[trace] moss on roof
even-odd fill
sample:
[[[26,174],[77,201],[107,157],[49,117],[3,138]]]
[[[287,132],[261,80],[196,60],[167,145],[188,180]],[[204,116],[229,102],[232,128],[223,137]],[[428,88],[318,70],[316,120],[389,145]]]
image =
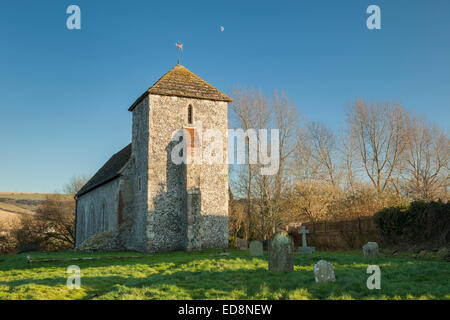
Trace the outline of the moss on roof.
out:
[[[149,94],[153,94],[170,96],[174,96],[221,101],[231,102],[233,100],[190,71],[182,65],[177,65],[159,79],[156,83],[137,99],[129,109],[131,111]]]

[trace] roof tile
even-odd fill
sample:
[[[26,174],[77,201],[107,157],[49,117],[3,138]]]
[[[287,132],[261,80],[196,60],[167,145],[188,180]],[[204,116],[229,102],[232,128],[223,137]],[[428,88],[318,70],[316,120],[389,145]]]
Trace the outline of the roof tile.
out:
[[[144,99],[146,95],[151,94],[174,96],[220,101],[230,102],[233,100],[206,82],[183,66],[178,64],[162,77],[142,95],[137,99],[129,109],[131,111]]]

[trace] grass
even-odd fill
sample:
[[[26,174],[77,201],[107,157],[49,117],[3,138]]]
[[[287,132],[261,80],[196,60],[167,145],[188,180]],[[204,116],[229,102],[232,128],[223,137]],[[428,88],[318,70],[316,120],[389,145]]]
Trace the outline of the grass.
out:
[[[71,252],[49,253],[31,253],[32,259],[64,258],[102,256],[109,257],[104,260],[86,261],[77,261],[28,264],[25,254],[0,256],[0,299],[450,299],[450,264],[433,256],[427,256],[417,259],[406,255],[397,257],[387,256],[367,260],[358,252],[320,252],[310,255],[294,255],[295,271],[290,273],[271,273],[267,271],[267,257],[250,257],[247,251],[229,250],[230,256],[219,256],[215,250],[207,250],[200,252],[173,252],[145,255],[133,252],[84,254],[76,254]],[[319,259],[325,259],[334,265],[337,283],[319,284],[314,282],[313,266]],[[369,290],[366,286],[367,277],[366,270],[371,263],[381,267],[381,290]],[[81,289],[69,290],[66,286],[67,275],[66,268],[73,263],[81,268]],[[146,256],[143,258],[114,259],[115,256]]]

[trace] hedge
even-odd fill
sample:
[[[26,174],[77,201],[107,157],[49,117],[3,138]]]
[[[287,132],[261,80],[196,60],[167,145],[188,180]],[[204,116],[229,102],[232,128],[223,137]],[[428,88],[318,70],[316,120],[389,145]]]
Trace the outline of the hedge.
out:
[[[381,238],[384,245],[411,245],[423,247],[440,247],[449,246],[450,242],[450,203],[445,203],[441,201],[433,202],[416,201],[411,203],[408,207],[397,206],[384,209],[375,214],[374,219],[380,232]]]

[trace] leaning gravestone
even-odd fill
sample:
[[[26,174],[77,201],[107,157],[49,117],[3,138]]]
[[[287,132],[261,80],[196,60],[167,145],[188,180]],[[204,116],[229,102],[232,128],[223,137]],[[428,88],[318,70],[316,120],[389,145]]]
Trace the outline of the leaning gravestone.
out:
[[[279,231],[274,234],[269,242],[268,250],[269,260],[268,267],[269,271],[278,272],[288,272],[293,271],[293,259],[294,247],[293,242],[287,232],[283,231]]]
[[[247,250],[248,248],[248,241],[245,239],[237,239],[237,248],[241,250]]]
[[[299,248],[299,253],[304,254],[311,254],[315,252],[315,247],[308,247],[307,245],[306,234],[310,233],[309,232],[303,225],[300,230],[297,232],[300,234],[302,234],[302,247]]]
[[[263,244],[261,241],[253,240],[255,241],[251,241],[249,246],[250,252],[250,256],[262,256],[263,254]]]
[[[315,280],[317,283],[330,282],[335,282],[335,278],[334,269],[331,263],[328,262],[324,260],[321,260],[315,264],[314,267]]]
[[[379,251],[379,247],[377,243],[375,242],[367,242],[362,248],[364,257],[371,258],[373,258],[378,257]]]

